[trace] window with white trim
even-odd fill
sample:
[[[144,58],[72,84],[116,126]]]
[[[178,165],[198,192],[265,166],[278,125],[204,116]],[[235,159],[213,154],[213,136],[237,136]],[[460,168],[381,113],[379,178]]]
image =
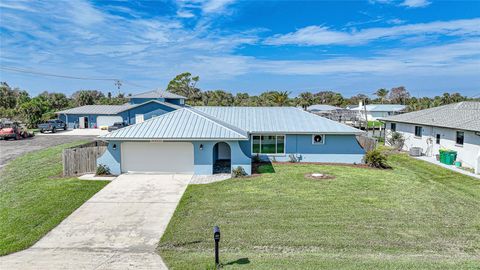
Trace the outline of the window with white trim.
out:
[[[325,135],[323,134],[313,134],[312,137],[312,144],[324,144],[325,142]]]
[[[252,135],[252,153],[257,154],[285,154],[285,135]]]
[[[415,126],[415,137],[422,137],[422,127],[420,126]]]

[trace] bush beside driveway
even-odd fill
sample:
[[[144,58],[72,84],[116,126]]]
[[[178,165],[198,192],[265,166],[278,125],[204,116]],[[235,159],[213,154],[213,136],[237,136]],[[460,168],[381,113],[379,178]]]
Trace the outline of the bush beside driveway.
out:
[[[222,233],[220,244],[220,257],[225,269],[480,269],[480,181],[401,154],[394,154],[387,158],[393,169],[389,170],[307,164],[275,164],[271,167],[260,168],[264,173],[257,177],[235,179],[204,185],[189,185],[158,247],[160,253],[170,269],[213,269],[213,226],[219,225]],[[304,178],[307,173],[323,173],[337,177],[329,180]]]
[[[61,156],[61,149],[86,142],[80,141],[75,143],[65,144],[26,154],[15,159],[5,166],[0,173],[0,256],[24,249],[32,245],[107,184],[109,181],[83,181],[76,178],[61,178],[62,169]]]

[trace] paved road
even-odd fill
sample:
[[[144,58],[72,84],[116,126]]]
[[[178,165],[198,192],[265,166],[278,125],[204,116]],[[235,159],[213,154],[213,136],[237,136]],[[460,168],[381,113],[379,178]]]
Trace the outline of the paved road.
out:
[[[0,269],[40,270],[47,269],[123,269],[167,269],[161,258],[155,251],[157,244],[174,212],[176,207],[193,175],[171,175],[125,174],[118,177],[84,204],[38,242],[29,249],[9,255],[0,258]]]
[[[7,162],[25,153],[61,144],[68,143],[80,140],[93,140],[98,136],[79,136],[53,135],[47,134],[49,135],[41,135],[26,139],[22,140],[0,140],[0,170],[5,166]]]

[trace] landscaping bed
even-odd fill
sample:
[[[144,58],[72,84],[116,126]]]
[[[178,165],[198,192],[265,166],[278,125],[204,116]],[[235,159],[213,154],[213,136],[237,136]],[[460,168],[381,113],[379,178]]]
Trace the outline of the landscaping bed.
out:
[[[213,244],[213,226],[217,225],[221,228],[220,257],[224,269],[434,269],[475,269],[480,267],[480,181],[401,154],[390,154],[387,159],[392,169],[385,170],[346,166],[293,163],[258,166],[259,176],[251,178],[241,178],[205,185],[192,185],[188,187],[159,245],[159,252],[171,269],[214,269]],[[304,176],[316,172],[334,176],[335,180],[315,181]]]
[[[0,174],[0,256],[24,249],[32,245],[107,184],[109,181],[82,181],[75,177],[69,178],[61,178],[62,170],[61,153],[63,149],[86,142],[82,141],[53,147],[34,152],[28,153],[13,160],[4,167]]]

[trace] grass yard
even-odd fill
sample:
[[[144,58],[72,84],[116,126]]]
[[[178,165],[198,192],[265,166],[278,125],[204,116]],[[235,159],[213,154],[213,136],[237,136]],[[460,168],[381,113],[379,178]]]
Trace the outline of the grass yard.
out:
[[[189,185],[158,247],[159,252],[171,269],[213,269],[213,225],[219,225],[222,233],[220,259],[226,269],[480,269],[480,181],[401,154],[395,154],[388,158],[394,170],[381,170],[340,166],[297,164],[274,164],[273,168],[263,167],[265,173],[258,177],[229,180],[206,185]],[[337,176],[331,180],[316,180],[303,178],[305,173],[320,172]]]
[[[75,178],[61,178],[62,166],[61,155],[62,149],[80,143],[65,144],[26,154],[10,162],[0,173],[0,256],[27,248],[32,245],[57,225],[71,213],[97,192],[109,182],[103,181],[82,181]]]

